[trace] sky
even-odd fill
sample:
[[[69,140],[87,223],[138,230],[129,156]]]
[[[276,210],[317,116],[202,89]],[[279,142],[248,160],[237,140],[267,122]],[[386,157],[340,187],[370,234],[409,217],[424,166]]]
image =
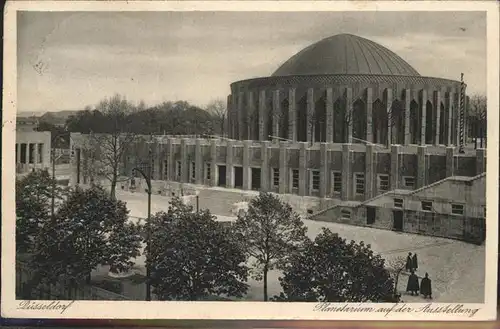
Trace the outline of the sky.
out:
[[[17,26],[18,112],[39,112],[82,109],[87,105],[94,105],[104,98],[119,94],[136,104],[143,100],[148,107],[167,101],[184,100],[202,107],[214,99],[226,99],[231,83],[240,80],[271,75],[282,63],[302,49],[319,40],[340,33],[350,33],[373,40],[401,56],[422,75],[459,80],[462,71],[470,93],[486,94],[486,14],[481,12],[64,12],[19,12]]]

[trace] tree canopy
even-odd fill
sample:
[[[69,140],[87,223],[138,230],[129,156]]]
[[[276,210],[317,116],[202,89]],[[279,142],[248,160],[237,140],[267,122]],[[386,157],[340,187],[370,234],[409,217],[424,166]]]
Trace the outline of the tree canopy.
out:
[[[238,215],[238,218],[233,227],[233,231],[242,245],[247,254],[251,257],[253,270],[253,275],[255,279],[264,281],[264,300],[267,301],[267,278],[268,272],[276,268],[281,268],[294,253],[298,251],[302,244],[307,240],[306,233],[307,229],[298,215],[292,209],[290,205],[282,201],[276,196],[270,193],[260,193],[259,196],[251,200],[249,204],[248,211]]]
[[[363,243],[348,242],[324,227],[322,231],[314,240],[306,243],[301,253],[295,253],[291,258],[289,264],[285,267],[283,276],[280,280],[283,291],[280,296],[275,296],[276,300],[284,301],[333,302],[393,302],[393,281],[384,265],[384,260],[379,255],[375,255],[370,246]]]
[[[129,269],[133,264],[132,259],[140,255],[140,227],[128,221],[128,211],[124,203],[110,198],[104,189],[98,186],[94,186],[86,190],[77,187],[68,197],[58,210],[54,221],[44,227],[38,236],[33,262],[38,276],[52,282],[62,279],[69,279],[75,282],[81,282],[89,277],[90,273],[100,265],[109,265],[112,272],[123,272]]]
[[[147,259],[151,267],[153,292],[157,295],[159,300],[200,300],[205,299],[213,295],[225,297],[242,297],[246,292],[248,287],[246,283],[248,270],[245,264],[246,258],[242,248],[221,224],[216,222],[208,211],[194,212],[192,207],[184,204],[179,198],[174,198],[168,211],[158,213],[151,218],[151,254]]]

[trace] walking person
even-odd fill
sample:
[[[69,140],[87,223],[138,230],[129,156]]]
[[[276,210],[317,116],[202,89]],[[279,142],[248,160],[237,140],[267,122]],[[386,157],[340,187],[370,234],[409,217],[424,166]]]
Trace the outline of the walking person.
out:
[[[411,293],[412,297],[413,295],[417,295],[418,296],[419,287],[419,283],[417,275],[415,274],[413,270],[412,270],[408,280],[407,288],[406,291]]]
[[[415,253],[412,258],[412,270],[415,271],[418,269],[418,261],[417,254]]]
[[[407,257],[405,268],[407,272],[411,272],[412,268],[413,259],[412,258],[412,254],[410,251]]]
[[[432,287],[431,280],[428,276],[428,273],[425,273],[425,277],[422,279],[420,288],[420,292],[424,297],[426,300],[428,296],[431,300],[432,298]]]

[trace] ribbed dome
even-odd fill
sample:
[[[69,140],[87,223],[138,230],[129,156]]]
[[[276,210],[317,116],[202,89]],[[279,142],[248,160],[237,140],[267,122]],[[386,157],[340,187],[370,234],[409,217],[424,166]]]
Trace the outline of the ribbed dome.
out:
[[[304,49],[292,57],[281,66],[278,70],[273,73],[273,76],[308,75],[333,74],[357,74],[390,75],[419,76],[420,74],[404,60],[393,52],[382,46],[370,40],[357,36],[349,34],[340,34],[322,40]]]

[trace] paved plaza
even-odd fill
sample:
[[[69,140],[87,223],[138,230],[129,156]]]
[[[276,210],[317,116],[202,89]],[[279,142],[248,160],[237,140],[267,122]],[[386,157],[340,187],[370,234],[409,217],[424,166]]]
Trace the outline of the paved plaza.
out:
[[[327,227],[332,231],[349,240],[362,241],[371,245],[373,250],[381,255],[387,260],[400,256],[406,257],[408,252],[417,253],[419,261],[418,277],[423,277],[427,271],[433,283],[433,296],[435,302],[453,302],[482,303],[484,298],[485,246],[477,246],[459,241],[420,235],[408,234],[370,228],[359,227],[335,223],[317,222],[304,219],[304,222],[308,228],[308,237],[313,238],[320,232],[322,227]],[[118,190],[117,197],[121,200],[125,201],[130,212],[131,219],[136,220],[147,217],[147,195],[143,193],[134,193]],[[250,289],[244,299],[256,301],[263,299],[262,283],[249,279]],[[158,195],[152,195],[152,213],[168,209],[170,198]],[[280,271],[272,271],[269,275],[269,297],[279,294],[281,290],[278,279]],[[406,302],[423,302],[422,297],[407,296],[404,292],[402,300]],[[400,280],[398,291],[405,291],[408,276],[404,273]],[[144,265],[144,258],[140,257],[135,262],[142,273]],[[234,220],[235,217],[226,216],[219,216],[219,220]]]

